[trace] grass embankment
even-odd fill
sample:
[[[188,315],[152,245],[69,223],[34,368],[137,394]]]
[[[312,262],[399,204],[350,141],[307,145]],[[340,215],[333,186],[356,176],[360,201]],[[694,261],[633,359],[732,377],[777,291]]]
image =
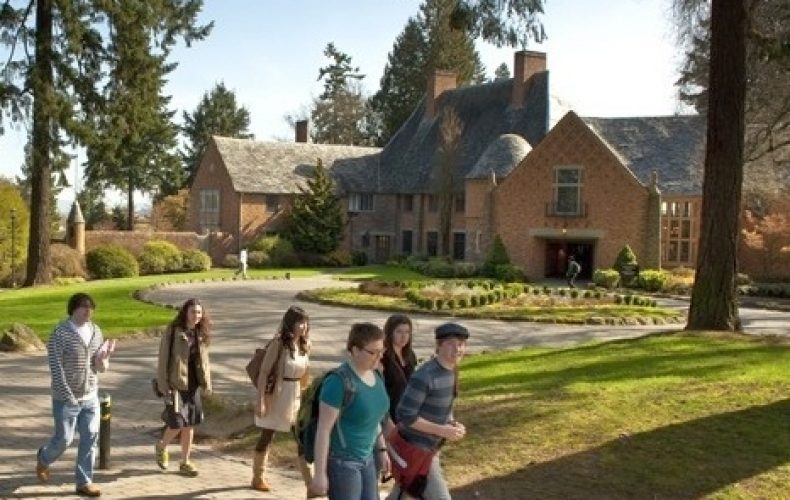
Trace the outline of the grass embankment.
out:
[[[134,278],[89,281],[64,285],[54,285],[3,291],[0,295],[0,309],[2,313],[0,327],[4,329],[14,322],[22,323],[33,329],[42,340],[46,340],[55,324],[66,316],[66,303],[72,294],[82,292],[90,294],[96,302],[95,320],[101,327],[106,336],[112,338],[131,332],[147,331],[167,324],[174,316],[174,312],[166,308],[142,302],[133,298],[134,292],[156,284],[208,280],[233,279],[234,269],[216,269],[205,272],[142,276]],[[248,273],[251,278],[283,277],[287,271],[292,277],[315,275],[318,271],[311,269],[269,269],[265,270],[253,270]]]
[[[789,498],[790,467],[790,345],[768,340],[676,334],[558,349],[529,349],[468,357],[463,363],[456,417],[467,426],[467,438],[444,448],[444,462],[456,499],[499,498]]]
[[[480,307],[472,307],[461,309],[431,311],[420,308],[404,298],[363,293],[355,289],[345,288],[332,288],[303,292],[300,297],[322,303],[361,308],[427,314],[451,315],[460,317],[517,320],[581,324],[596,321],[602,323],[621,323],[633,318],[633,322],[652,323],[656,320],[663,322],[674,322],[684,316],[680,310],[664,308],[608,304],[585,304],[580,302],[575,305],[570,300],[567,305],[541,306],[514,306],[503,303],[498,303]]]

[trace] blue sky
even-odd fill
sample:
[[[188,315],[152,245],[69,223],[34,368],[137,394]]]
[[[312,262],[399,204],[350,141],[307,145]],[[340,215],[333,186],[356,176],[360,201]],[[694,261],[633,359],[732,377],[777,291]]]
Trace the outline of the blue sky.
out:
[[[322,90],[317,78],[319,68],[327,63],[322,51],[329,41],[352,57],[352,61],[366,76],[362,85],[368,93],[375,93],[392,44],[409,17],[416,14],[420,0],[206,0],[201,20],[215,20],[215,26],[209,38],[188,48],[179,45],[171,57],[180,64],[171,75],[166,89],[180,121],[181,111],[192,111],[204,93],[221,80],[236,93],[237,101],[251,112],[251,130],[258,140],[292,140],[294,134],[282,117],[307,105]],[[528,49],[546,51],[552,94],[583,116],[636,116],[672,114],[682,110],[676,102],[673,84],[676,79],[679,54],[675,47],[669,13],[671,0],[547,0],[544,23],[549,39],[542,45],[533,44]],[[24,130],[8,131],[0,139],[0,176],[17,176],[23,158]],[[482,43],[477,46],[489,76],[502,61],[512,68],[513,48],[501,49]],[[74,192],[66,189],[61,198],[64,202],[73,200]]]

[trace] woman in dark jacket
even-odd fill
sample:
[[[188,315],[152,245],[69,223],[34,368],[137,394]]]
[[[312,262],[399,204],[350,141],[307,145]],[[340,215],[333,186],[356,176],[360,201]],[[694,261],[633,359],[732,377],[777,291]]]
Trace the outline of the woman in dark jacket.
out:
[[[412,348],[412,340],[413,326],[410,318],[402,314],[394,314],[388,318],[383,329],[385,336],[384,342],[385,350],[381,362],[385,385],[390,401],[390,415],[393,421],[396,422],[396,411],[398,403],[406,387],[407,382],[416,367],[417,361],[415,354]]]
[[[165,394],[166,408],[162,415],[166,426],[161,439],[155,446],[156,461],[160,468],[167,469],[169,460],[167,446],[180,432],[181,456],[180,473],[187,476],[196,476],[198,472],[193,463],[189,460],[194,434],[194,427],[203,421],[203,412],[201,398],[201,390],[208,395],[211,391],[211,385],[208,349],[210,338],[209,319],[205,310],[198,299],[189,299],[183,305],[160,342],[158,365],[157,385],[160,392]]]

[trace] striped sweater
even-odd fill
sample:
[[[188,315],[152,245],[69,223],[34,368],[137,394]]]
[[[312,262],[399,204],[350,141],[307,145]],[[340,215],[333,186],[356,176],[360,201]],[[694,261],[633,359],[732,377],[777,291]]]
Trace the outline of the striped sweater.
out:
[[[101,331],[97,325],[91,323],[92,335],[87,347],[83,342],[79,334],[70,320],[66,319],[62,321],[56,326],[47,343],[48,361],[51,374],[52,399],[63,401],[70,405],[75,405],[87,396],[95,393],[98,389],[98,380],[97,373],[100,369],[96,361],[96,354],[103,342],[103,337]]]

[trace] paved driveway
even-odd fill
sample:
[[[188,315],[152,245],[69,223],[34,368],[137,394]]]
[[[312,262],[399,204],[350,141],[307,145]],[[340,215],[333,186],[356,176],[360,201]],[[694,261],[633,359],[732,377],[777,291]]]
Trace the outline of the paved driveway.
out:
[[[257,494],[248,489],[251,462],[215,452],[206,446],[198,446],[194,458],[201,470],[200,477],[188,479],[171,473],[160,473],[153,460],[153,443],[160,425],[158,419],[161,406],[150,396],[150,380],[154,372],[158,341],[154,338],[121,341],[110,370],[101,380],[102,388],[114,397],[111,470],[98,472],[96,480],[109,498],[270,498],[293,499],[303,497],[303,487],[295,470],[276,470],[269,474],[276,490],[270,494]],[[282,314],[299,290],[327,286],[341,286],[340,282],[321,277],[295,280],[221,282],[176,285],[152,291],[147,296],[154,301],[176,305],[191,297],[201,297],[215,323],[211,357],[215,392],[243,400],[253,397],[253,390],[243,370],[253,348],[275,332]],[[0,408],[0,498],[61,498],[73,493],[74,444],[53,468],[53,477],[48,485],[40,485],[33,474],[35,450],[48,436],[51,428],[49,376],[44,353],[30,354],[0,354],[0,390],[3,396]],[[470,351],[477,351],[533,345],[559,346],[595,339],[630,338],[681,326],[631,326],[627,327],[560,325],[463,319],[471,329]],[[312,362],[315,369],[323,369],[342,360],[345,340],[350,324],[357,321],[371,321],[382,325],[388,313],[304,303],[311,319],[314,347]],[[790,329],[790,313],[743,309],[741,313],[747,333],[787,334]],[[415,348],[420,357],[429,355],[433,346],[432,329],[446,318],[415,315]],[[686,307],[684,302],[668,301],[667,306]],[[174,446],[170,452],[175,462],[179,457]]]

